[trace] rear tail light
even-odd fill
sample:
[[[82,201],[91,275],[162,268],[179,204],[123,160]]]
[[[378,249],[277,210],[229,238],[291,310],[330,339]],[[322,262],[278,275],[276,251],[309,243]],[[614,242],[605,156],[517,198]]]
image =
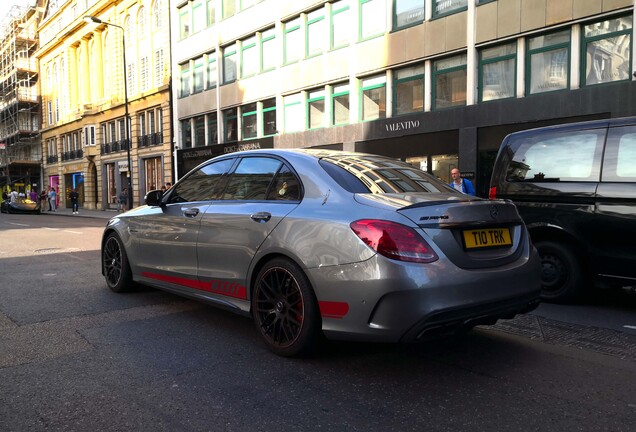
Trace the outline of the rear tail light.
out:
[[[496,199],[497,192],[497,188],[495,187],[491,187],[489,190],[489,199]]]
[[[355,221],[351,223],[350,227],[361,240],[376,252],[386,257],[394,260],[419,263],[429,263],[437,260],[438,256],[427,243],[414,229],[398,223],[389,221],[369,219]]]

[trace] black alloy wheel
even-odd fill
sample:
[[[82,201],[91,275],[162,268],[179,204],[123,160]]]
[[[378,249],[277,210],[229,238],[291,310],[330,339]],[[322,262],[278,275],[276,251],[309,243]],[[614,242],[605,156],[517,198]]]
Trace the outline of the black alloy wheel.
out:
[[[123,292],[130,291],[133,287],[132,278],[132,274],[124,248],[121,240],[117,234],[111,232],[105,241],[102,250],[102,262],[105,279],[108,286],[113,292]]]
[[[252,298],[252,310],[255,323],[267,347],[273,352],[282,356],[295,356],[309,353],[315,348],[320,326],[319,312],[315,296],[305,275],[295,263],[283,258],[276,258],[265,265],[258,274]]]
[[[584,287],[584,278],[582,272],[582,267],[579,259],[570,247],[565,244],[551,241],[541,241],[536,244],[541,259],[542,269],[541,279],[542,283],[542,289],[541,296],[544,301],[556,303],[567,303],[576,300],[582,292]]]

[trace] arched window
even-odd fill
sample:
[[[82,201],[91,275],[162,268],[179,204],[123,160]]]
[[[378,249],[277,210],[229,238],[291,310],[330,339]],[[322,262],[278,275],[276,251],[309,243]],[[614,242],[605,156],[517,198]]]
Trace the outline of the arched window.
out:
[[[137,34],[138,38],[142,38],[146,37],[147,28],[147,24],[146,13],[145,9],[142,5],[139,9],[137,17]]]
[[[152,9],[153,25],[154,29],[158,29],[161,27],[162,23],[162,0],[155,0],[154,5],[153,3]]]
[[[127,42],[128,41],[132,42],[132,21],[130,16],[125,17],[124,26],[124,31]]]

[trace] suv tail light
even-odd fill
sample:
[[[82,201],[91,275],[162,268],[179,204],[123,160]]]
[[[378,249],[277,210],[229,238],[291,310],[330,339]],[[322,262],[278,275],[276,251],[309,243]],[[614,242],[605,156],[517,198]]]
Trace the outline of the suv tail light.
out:
[[[376,252],[386,257],[394,260],[419,263],[429,263],[437,260],[438,256],[421,236],[416,231],[409,227],[395,222],[381,220],[367,219],[352,222],[350,225],[355,234],[366,244]]]
[[[489,199],[496,199],[497,189],[496,187],[491,187],[489,190]]]

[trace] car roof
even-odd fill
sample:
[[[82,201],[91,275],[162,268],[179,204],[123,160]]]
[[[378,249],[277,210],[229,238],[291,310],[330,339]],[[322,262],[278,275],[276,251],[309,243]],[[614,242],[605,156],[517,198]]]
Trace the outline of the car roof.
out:
[[[578,122],[566,123],[555,125],[529,129],[515,132],[510,134],[509,136],[520,136],[525,134],[532,135],[539,132],[552,131],[562,131],[599,128],[614,126],[623,126],[636,124],[636,116],[634,117],[626,117]]]

